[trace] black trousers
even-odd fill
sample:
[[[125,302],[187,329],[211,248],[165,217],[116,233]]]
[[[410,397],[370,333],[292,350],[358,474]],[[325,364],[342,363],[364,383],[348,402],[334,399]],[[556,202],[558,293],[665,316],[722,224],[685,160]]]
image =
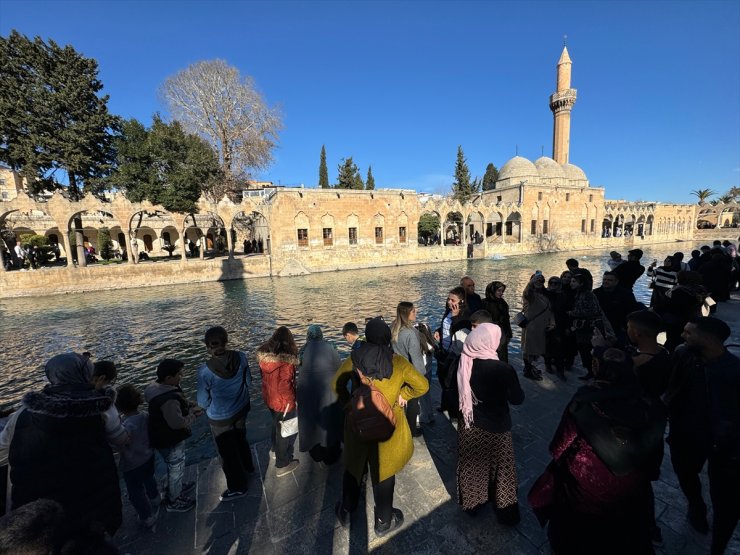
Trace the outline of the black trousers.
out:
[[[340,443],[332,446],[325,447],[320,444],[316,444],[308,451],[310,455],[315,462],[323,462],[328,466],[330,466],[337,462],[341,456],[342,450]]]
[[[270,408],[273,419],[273,425],[271,433],[272,447],[275,453],[276,467],[281,468],[287,466],[293,459],[293,447],[296,435],[287,438],[283,438],[280,433],[280,423],[285,419],[289,419],[295,416],[295,409],[287,414],[283,418],[283,412],[275,411]]]
[[[394,490],[395,484],[395,476],[391,476],[385,480],[373,485],[373,492],[375,504],[375,518],[385,523],[390,521],[392,515]],[[344,509],[350,512],[356,510],[359,501],[360,493],[360,485],[355,479],[353,475],[345,471],[343,479],[343,485],[342,504]]]
[[[405,410],[407,421],[412,433],[417,429],[417,418],[420,413],[420,409],[418,397],[407,401],[406,409]]]
[[[680,486],[690,505],[695,510],[707,510],[702,495],[699,474],[708,460],[708,473],[710,488],[710,494],[714,515],[712,526],[712,544],[710,554],[715,555],[723,554],[740,518],[740,460],[727,454],[715,452],[709,445],[697,445],[697,442],[688,440],[679,436],[670,436],[669,441],[671,453],[671,461]]]
[[[227,483],[227,488],[232,491],[247,491],[247,473],[255,471],[249,445],[246,438],[245,418],[238,420],[229,426],[220,426],[211,422],[211,429],[214,436],[222,467]]]

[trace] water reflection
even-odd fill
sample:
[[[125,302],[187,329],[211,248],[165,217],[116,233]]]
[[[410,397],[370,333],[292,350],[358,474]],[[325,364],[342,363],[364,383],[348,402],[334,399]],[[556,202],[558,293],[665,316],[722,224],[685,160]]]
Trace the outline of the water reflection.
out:
[[[202,338],[208,326],[223,325],[229,331],[232,346],[252,354],[279,324],[290,327],[302,345],[308,324],[321,324],[326,338],[336,341],[344,357],[349,352],[341,336],[341,326],[348,321],[356,321],[361,328],[366,317],[381,315],[391,322],[398,301],[407,300],[417,304],[419,320],[438,327],[447,292],[466,274],[475,279],[477,291],[482,295],[487,283],[497,279],[507,284],[506,298],[512,310],[517,311],[521,305],[521,292],[534,270],[542,270],[546,277],[565,271],[565,260],[574,256],[594,274],[596,283],[607,268],[607,252],[583,251],[520,256],[499,260],[479,260],[326,273],[289,278],[258,278],[241,281],[218,282],[87,293],[77,295],[0,300],[0,343],[3,347],[0,359],[0,406],[14,405],[25,392],[42,384],[42,364],[53,355],[68,350],[91,351],[97,359],[109,358],[115,360],[120,370],[119,383],[129,382],[142,386],[153,379],[157,363],[164,357],[176,357],[186,362],[187,375],[183,382],[185,391],[192,395],[194,388],[194,371],[205,356]],[[644,248],[644,263],[673,253],[677,247],[667,244]],[[644,276],[635,287],[636,296],[645,303],[650,297]],[[688,255],[694,246],[684,242],[678,248]],[[511,348],[519,349],[519,338],[515,337]],[[255,401],[260,396],[259,387],[254,387]]]

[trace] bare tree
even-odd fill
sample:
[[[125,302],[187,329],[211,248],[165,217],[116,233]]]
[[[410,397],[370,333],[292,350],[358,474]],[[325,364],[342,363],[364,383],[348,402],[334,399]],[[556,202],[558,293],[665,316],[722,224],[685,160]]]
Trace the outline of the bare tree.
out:
[[[246,179],[250,174],[250,170],[267,168],[272,161],[272,151],[278,139],[278,131],[283,127],[278,109],[269,107],[255,87],[253,79],[248,76],[241,76],[238,69],[221,60],[199,61],[167,78],[160,88],[160,94],[174,119],[178,120],[185,128],[207,140],[218,154],[220,163],[227,182],[214,185],[210,192],[215,199],[219,199],[240,180]]]

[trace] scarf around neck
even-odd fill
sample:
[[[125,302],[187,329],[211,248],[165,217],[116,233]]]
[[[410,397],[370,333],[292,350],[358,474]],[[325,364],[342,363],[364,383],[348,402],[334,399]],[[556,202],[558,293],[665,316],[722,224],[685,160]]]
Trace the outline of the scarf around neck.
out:
[[[479,325],[467,335],[460,358],[457,377],[458,383],[460,410],[463,416],[465,428],[469,428],[473,422],[473,406],[479,403],[470,387],[473,359],[499,360],[496,350],[499,345],[501,337],[501,329],[497,324],[484,323]]]

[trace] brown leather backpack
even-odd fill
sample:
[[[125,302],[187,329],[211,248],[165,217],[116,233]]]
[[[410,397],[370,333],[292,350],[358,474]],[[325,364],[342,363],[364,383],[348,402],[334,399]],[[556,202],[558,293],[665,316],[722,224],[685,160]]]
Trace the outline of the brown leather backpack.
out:
[[[353,388],[352,394],[347,412],[347,416],[352,430],[362,441],[375,442],[386,441],[392,436],[396,425],[396,419],[392,407],[384,395],[372,384],[372,380],[363,375],[359,369],[355,368],[360,380],[360,384]]]

